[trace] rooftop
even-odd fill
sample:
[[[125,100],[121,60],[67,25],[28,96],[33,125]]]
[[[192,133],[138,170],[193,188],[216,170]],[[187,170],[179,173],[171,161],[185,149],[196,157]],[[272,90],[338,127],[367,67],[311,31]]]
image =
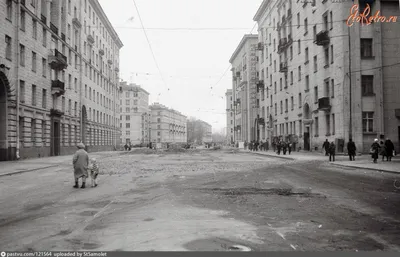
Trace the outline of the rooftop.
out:
[[[233,54],[229,61],[231,64],[235,58],[236,58],[240,51],[244,46],[247,41],[250,40],[254,40],[254,39],[258,41],[258,34],[245,34]]]

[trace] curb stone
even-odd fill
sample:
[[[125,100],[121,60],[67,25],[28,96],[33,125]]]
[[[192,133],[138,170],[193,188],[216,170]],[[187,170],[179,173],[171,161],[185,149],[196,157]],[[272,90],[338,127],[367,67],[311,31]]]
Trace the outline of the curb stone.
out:
[[[10,176],[19,174],[28,172],[40,170],[50,168],[59,166],[59,164],[55,165],[53,165],[41,167],[33,169],[23,170],[11,172],[3,174],[0,174],[0,177],[6,176]]]
[[[291,157],[287,157],[276,155],[268,154],[264,154],[256,152],[243,152],[241,153],[254,154],[262,156],[265,156],[273,158],[277,158],[289,160],[296,160],[296,159]]]
[[[383,172],[387,173],[396,174],[400,175],[400,172],[393,171],[380,169],[377,168],[363,167],[349,165],[336,163],[330,163],[331,165],[341,167],[347,167],[357,169],[362,169],[374,171]]]

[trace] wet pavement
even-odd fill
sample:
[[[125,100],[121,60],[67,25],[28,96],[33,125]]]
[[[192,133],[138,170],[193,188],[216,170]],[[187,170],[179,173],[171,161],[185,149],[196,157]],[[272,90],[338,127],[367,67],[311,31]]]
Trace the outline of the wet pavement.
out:
[[[400,181],[399,175],[355,168],[336,167],[319,160],[288,160],[228,150],[201,150],[156,152],[149,150],[108,154],[99,159],[101,171],[98,188],[73,189],[73,174],[67,157],[57,166],[0,178],[0,248],[10,251],[25,250],[95,250],[173,251],[334,251],[340,250],[363,251],[400,251]]]

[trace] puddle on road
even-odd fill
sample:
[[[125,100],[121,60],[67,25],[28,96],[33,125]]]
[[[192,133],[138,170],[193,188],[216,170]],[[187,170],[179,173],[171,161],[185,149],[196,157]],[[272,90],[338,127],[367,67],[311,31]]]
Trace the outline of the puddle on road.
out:
[[[311,193],[311,189],[303,189],[281,188],[270,188],[266,189],[258,188],[212,188],[206,189],[208,188],[197,189],[203,191],[208,191],[215,192],[229,196],[252,195],[269,195],[290,196],[313,197],[321,197],[325,198],[327,197],[320,194],[315,193]]]

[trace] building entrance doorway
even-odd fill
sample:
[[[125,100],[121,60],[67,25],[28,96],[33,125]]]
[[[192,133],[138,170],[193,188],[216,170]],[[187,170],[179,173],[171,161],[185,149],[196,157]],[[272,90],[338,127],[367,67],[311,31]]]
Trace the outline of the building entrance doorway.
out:
[[[7,135],[7,92],[5,83],[1,77],[0,80],[0,161],[6,161],[8,158],[8,154]]]
[[[310,151],[310,128],[308,125],[305,129],[304,136],[303,134],[304,138],[304,150],[309,151]]]

